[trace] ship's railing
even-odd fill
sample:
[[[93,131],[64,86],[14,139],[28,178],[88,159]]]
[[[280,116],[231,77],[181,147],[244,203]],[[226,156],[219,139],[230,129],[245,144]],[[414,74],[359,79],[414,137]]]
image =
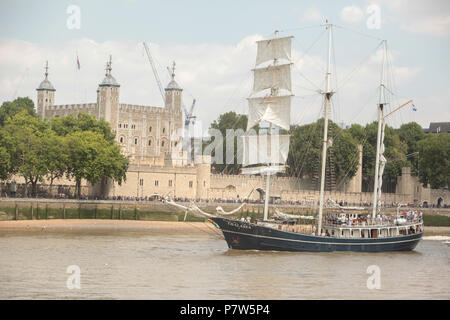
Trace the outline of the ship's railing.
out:
[[[414,225],[423,223],[423,218],[403,219],[377,219],[379,218],[371,219],[351,219],[344,221],[337,219],[329,218],[324,219],[324,226],[341,227],[353,227],[357,228],[362,227],[372,227],[403,226]]]

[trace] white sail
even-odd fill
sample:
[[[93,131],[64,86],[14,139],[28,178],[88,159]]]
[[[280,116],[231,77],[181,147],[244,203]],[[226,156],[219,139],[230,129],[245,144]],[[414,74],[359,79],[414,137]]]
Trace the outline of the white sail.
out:
[[[257,42],[257,52],[256,65],[269,61],[276,59],[282,59],[291,60],[291,40],[292,36],[287,37],[277,38],[266,40],[262,40]]]
[[[253,69],[254,73],[254,80],[253,93],[256,93],[266,89],[276,88],[279,89],[283,89],[291,91],[291,64],[285,64],[281,65],[272,65],[268,67],[264,68],[257,69]]]
[[[245,136],[241,136],[243,149],[242,163],[244,167],[257,164],[285,164],[287,160],[289,149],[290,135],[247,135]]]
[[[247,130],[251,129],[254,125],[258,124],[262,121],[269,122],[284,129],[289,130],[290,126],[290,112],[291,96],[268,96],[270,97],[258,98],[248,98],[249,106],[248,119]]]

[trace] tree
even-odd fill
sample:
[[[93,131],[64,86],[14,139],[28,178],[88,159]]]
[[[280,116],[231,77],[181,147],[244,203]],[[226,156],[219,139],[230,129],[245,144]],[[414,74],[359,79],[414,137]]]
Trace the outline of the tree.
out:
[[[409,122],[411,123],[403,124],[397,131],[397,132],[401,140],[407,144],[407,154],[410,155],[418,151],[418,142],[426,137],[426,135],[423,130],[421,126],[415,122]],[[407,159],[411,166],[413,174],[416,175],[418,174],[418,168],[419,164],[418,160],[418,156],[412,156]]]
[[[324,120],[323,118],[311,124],[300,126],[295,126],[291,129],[292,135],[290,149],[288,159],[288,174],[300,177],[308,174],[311,178],[320,176],[323,139],[323,126]],[[357,142],[350,133],[343,130],[330,120],[329,125],[329,137],[330,143],[327,154],[327,165],[326,172],[329,177],[333,172],[338,183],[345,178],[350,178],[355,175],[358,165],[359,154],[357,147]]]
[[[419,179],[425,188],[429,184],[433,189],[448,187],[450,184],[450,134],[446,133],[440,133],[438,134],[429,134],[423,139],[417,143],[417,145],[419,152]]]
[[[102,181],[102,179],[109,178],[116,180],[120,184],[125,180],[128,167],[128,159],[121,154],[119,146],[114,144],[108,143],[100,133],[89,131],[76,131],[67,135],[65,141],[65,149],[67,152],[67,174],[69,178],[74,178],[76,183],[77,196],[81,197],[81,180],[85,179],[92,184]]]
[[[228,113],[221,114],[218,119],[211,124],[210,128],[219,130],[221,132],[223,139],[223,152],[224,158],[222,163],[213,163],[212,165],[215,170],[222,173],[229,174],[238,174],[242,166],[237,160],[237,148],[238,144],[237,141],[239,134],[234,137],[234,159],[233,164],[226,164],[225,157],[227,148],[226,142],[226,138],[227,130],[231,129],[236,131],[237,133],[239,129],[241,133],[246,131],[247,123],[248,120],[246,115],[240,115],[233,112],[226,112]],[[212,156],[215,155],[213,151]]]
[[[44,151],[45,159],[47,166],[47,172],[46,177],[50,182],[50,191],[52,187],[54,180],[63,177],[65,172],[67,171],[67,159],[68,161],[67,153],[64,149],[64,137],[57,136],[54,131],[50,130],[42,139],[42,147]]]
[[[395,129],[387,125],[385,126],[385,137],[384,141],[385,149],[384,156],[388,161],[385,167],[383,177],[383,190],[388,191],[393,191],[395,188],[398,176],[401,175],[401,168],[408,165],[407,161],[403,159],[407,151],[407,144],[401,140]],[[378,128],[378,121],[367,124],[364,128],[362,126],[355,124],[350,127],[348,131],[359,143],[363,145],[363,163],[362,168],[364,187],[365,191],[372,191],[374,182],[375,168],[376,148]]]
[[[61,136],[65,136],[71,133],[81,131],[90,131],[95,132],[101,134],[108,143],[111,144],[115,142],[115,135],[110,126],[108,122],[103,119],[98,120],[92,115],[81,112],[77,115],[69,115],[64,117],[54,118],[50,119],[50,127],[54,130],[57,135]]]
[[[85,179],[92,184],[105,181],[108,178],[115,179],[120,185],[126,178],[126,172],[130,161],[120,153],[120,148],[115,141],[115,135],[110,126],[104,119],[96,120],[94,116],[80,112],[77,116],[71,115],[64,117],[51,119],[50,125],[56,134],[64,138],[63,147],[66,153],[65,159],[67,166],[65,169],[68,178],[74,178],[76,184],[77,196],[81,197],[81,180]],[[59,174],[62,167],[55,166],[54,174]]]
[[[17,114],[24,110],[26,111],[28,115],[32,116],[36,116],[34,108],[34,104],[32,100],[27,97],[17,97],[13,102],[7,101],[3,102],[3,103],[0,107],[0,126],[3,126],[8,118],[12,117]]]
[[[3,130],[4,143],[9,154],[10,164],[10,174],[18,174],[24,178],[26,185],[31,183],[32,187],[31,195],[35,196],[37,192],[37,183],[42,182],[44,177],[47,173],[47,165],[46,150],[44,147],[44,137],[51,135],[51,131],[48,127],[46,123],[33,116],[29,115],[26,109],[9,118],[6,119]]]

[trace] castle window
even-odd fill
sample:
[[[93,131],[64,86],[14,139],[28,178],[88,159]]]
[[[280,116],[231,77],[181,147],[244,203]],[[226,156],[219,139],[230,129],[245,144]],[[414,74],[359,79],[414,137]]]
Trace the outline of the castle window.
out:
[[[158,186],[159,185],[159,181],[157,180],[155,180],[155,186]]]
[[[206,185],[206,181],[204,179],[203,184],[204,188]]]
[[[153,131],[152,130],[152,126],[149,127],[149,132]]]
[[[137,145],[138,143],[138,138],[135,138],[134,140],[134,144]]]
[[[149,147],[150,145],[151,147],[152,142],[150,139],[148,142]]]
[[[164,147],[164,141],[161,142],[161,147]]]
[[[174,143],[175,147],[177,146],[177,142]]]
[[[163,128],[162,132],[165,133],[165,128]]]
[[[131,129],[135,129],[135,125],[133,123],[131,126]]]
[[[168,186],[171,187],[172,187],[172,180],[169,180],[168,182]]]
[[[123,143],[124,142],[124,138],[122,137],[120,137],[120,143]]]
[[[144,180],[142,179],[141,178],[139,184],[140,182],[140,186],[144,186],[143,185]]]
[[[193,181],[189,181],[189,188],[193,188]]]
[[[119,122],[118,127],[121,128],[121,124]]]

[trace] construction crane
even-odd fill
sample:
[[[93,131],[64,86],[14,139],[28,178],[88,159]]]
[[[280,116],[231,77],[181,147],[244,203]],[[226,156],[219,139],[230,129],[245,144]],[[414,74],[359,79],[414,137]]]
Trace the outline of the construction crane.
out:
[[[154,62],[147,44],[144,41],[143,43],[144,47],[148,57],[150,63],[159,89],[164,103],[165,105],[165,93],[158,75]]]
[[[195,124],[196,116],[193,116],[193,112],[196,101],[196,99],[193,99],[193,102],[189,111],[186,108],[184,104],[183,105],[183,110],[185,114],[185,127],[189,128],[188,127],[192,124],[192,125]]]

